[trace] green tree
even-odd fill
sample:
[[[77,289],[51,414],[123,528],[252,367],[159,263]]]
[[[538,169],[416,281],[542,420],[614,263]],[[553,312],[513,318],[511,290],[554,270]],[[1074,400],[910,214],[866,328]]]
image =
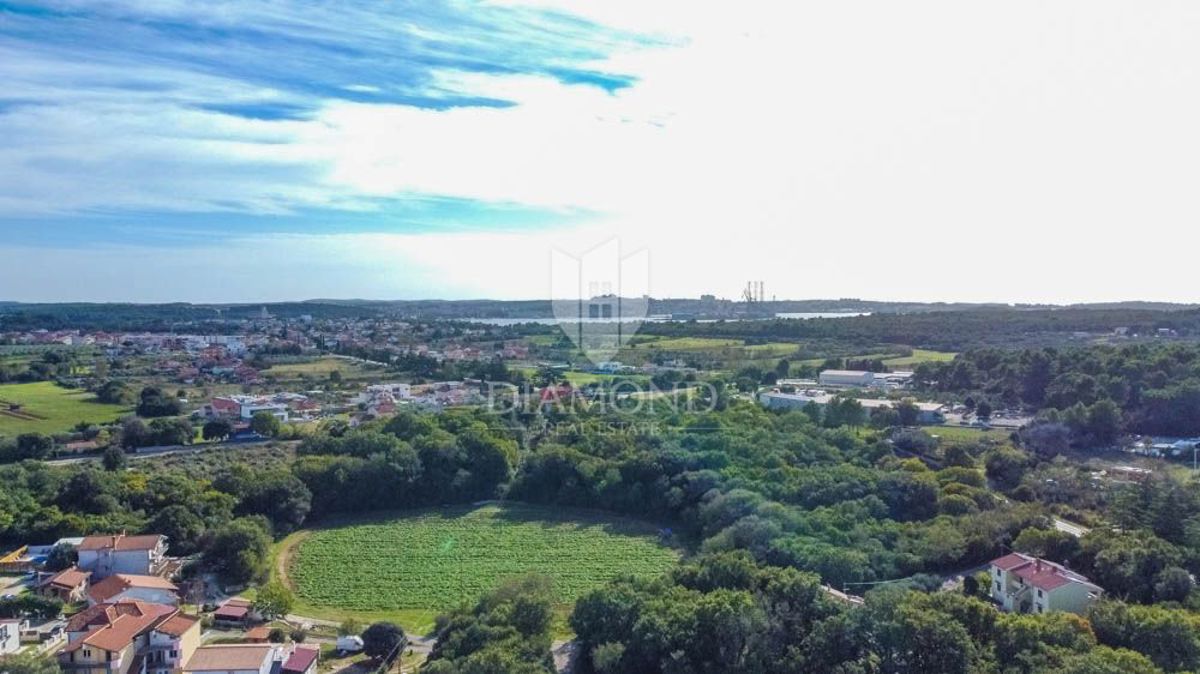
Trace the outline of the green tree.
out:
[[[242,518],[232,521],[215,532],[212,542],[205,551],[204,561],[206,566],[215,572],[224,582],[232,584],[242,584],[247,583],[264,574],[271,543],[271,537],[264,524],[252,518]]]
[[[165,393],[161,388],[154,386],[147,386],[140,392],[137,408],[137,415],[147,418],[177,416],[182,413],[182,406],[176,398]]]
[[[47,458],[54,449],[54,442],[52,438],[43,434],[37,433],[28,433],[17,436],[16,446],[18,458],[23,459],[37,459],[39,460]]]
[[[213,419],[206,422],[202,429],[202,435],[203,439],[211,441],[218,441],[226,439],[233,434],[234,430],[232,423],[226,419]]]
[[[991,404],[986,400],[982,400],[977,403],[975,407],[975,413],[976,417],[979,421],[986,422],[990,420],[993,409]]]
[[[109,445],[105,450],[102,457],[102,464],[105,470],[111,472],[117,472],[125,469],[128,463],[128,458],[126,452],[120,447],[116,445]]]
[[[389,664],[398,658],[407,644],[407,637],[401,628],[393,623],[387,622],[376,622],[371,625],[362,633],[363,651],[367,656],[381,663]]]
[[[253,603],[254,609],[265,619],[269,621],[281,618],[290,613],[295,603],[295,594],[280,582],[275,580],[259,588]]]
[[[273,437],[278,434],[281,428],[281,422],[277,417],[269,412],[261,411],[254,414],[251,420],[251,429],[259,435],[268,438]]]
[[[32,652],[26,652],[0,656],[0,671],[4,674],[62,674],[58,663],[53,657],[36,654]]]

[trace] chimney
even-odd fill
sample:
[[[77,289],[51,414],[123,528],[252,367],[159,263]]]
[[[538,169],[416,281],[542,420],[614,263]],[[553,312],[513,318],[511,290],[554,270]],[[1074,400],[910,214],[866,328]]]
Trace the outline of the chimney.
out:
[[[1036,572],[1040,572],[1042,568],[1042,561],[1039,557],[1035,561],[1035,570]]]

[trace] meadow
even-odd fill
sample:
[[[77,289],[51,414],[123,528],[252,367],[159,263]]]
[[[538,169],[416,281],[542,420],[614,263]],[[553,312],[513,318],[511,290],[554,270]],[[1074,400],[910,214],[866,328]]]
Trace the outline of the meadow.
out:
[[[306,377],[312,379],[326,379],[332,372],[337,371],[346,380],[367,378],[372,379],[378,379],[383,372],[383,368],[344,358],[326,357],[307,361],[275,364],[262,372],[264,377],[281,381],[291,381]]]
[[[131,411],[128,407],[97,402],[93,394],[86,391],[63,388],[52,382],[36,382],[32,383],[0,385],[0,435],[14,436],[19,434],[34,432],[52,434],[67,432],[80,422],[95,423],[105,423],[110,422]],[[10,409],[15,404],[20,409]]]
[[[957,353],[920,349],[914,349],[910,356],[897,357],[885,359],[884,364],[891,368],[901,368],[910,367],[923,362],[947,362],[954,359]]]
[[[644,522],[596,512],[515,504],[440,508],[347,522],[293,535],[280,544],[275,569],[297,592],[299,614],[338,619],[352,615],[370,618],[389,616],[411,626],[425,624],[441,611],[472,602],[506,579],[534,572],[552,578],[559,607],[569,607],[578,597],[620,575],[658,576],[676,563],[680,553],[659,543],[657,527]]]

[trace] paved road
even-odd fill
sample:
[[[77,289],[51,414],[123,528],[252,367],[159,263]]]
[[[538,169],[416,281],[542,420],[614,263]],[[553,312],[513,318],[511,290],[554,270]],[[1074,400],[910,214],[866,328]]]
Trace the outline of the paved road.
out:
[[[1055,529],[1069,534],[1078,538],[1088,533],[1090,529],[1077,524],[1066,521],[1058,518],[1054,518],[1053,522]]]
[[[126,455],[131,460],[138,460],[178,454],[189,454],[198,453],[210,450],[256,447],[274,443],[287,444],[299,441],[261,440],[262,441],[242,442],[208,443],[189,445],[166,446],[149,449]],[[45,463],[56,465],[68,465],[102,460],[100,455],[90,455],[46,460]]]

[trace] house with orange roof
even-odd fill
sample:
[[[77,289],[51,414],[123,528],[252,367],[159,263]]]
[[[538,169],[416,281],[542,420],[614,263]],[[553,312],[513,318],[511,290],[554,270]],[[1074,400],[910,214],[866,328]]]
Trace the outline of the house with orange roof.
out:
[[[66,672],[73,674],[171,674],[200,645],[200,619],[182,614],[172,606],[129,600],[95,605],[71,617],[66,626],[68,643],[58,654],[59,665]]]
[[[44,580],[38,587],[38,593],[44,596],[56,598],[68,604],[86,600],[91,573],[72,566],[57,573]]]
[[[166,537],[159,535],[147,535],[129,536],[122,534],[90,536],[84,538],[77,547],[79,557],[77,565],[80,569],[91,572],[93,581],[99,581],[114,574],[159,575],[166,567],[166,554],[167,546]]]
[[[87,596],[89,605],[117,602],[123,600],[134,600],[176,606],[180,603],[178,587],[169,581],[158,576],[152,576],[128,574],[115,574],[95,584],[88,591]]]
[[[1040,613],[1060,611],[1083,614],[1089,606],[1103,595],[1103,589],[1093,583],[1086,577],[1070,570],[1059,564],[1022,553],[1012,553],[992,561],[988,567],[991,583],[990,594],[993,600],[1007,612]]]

